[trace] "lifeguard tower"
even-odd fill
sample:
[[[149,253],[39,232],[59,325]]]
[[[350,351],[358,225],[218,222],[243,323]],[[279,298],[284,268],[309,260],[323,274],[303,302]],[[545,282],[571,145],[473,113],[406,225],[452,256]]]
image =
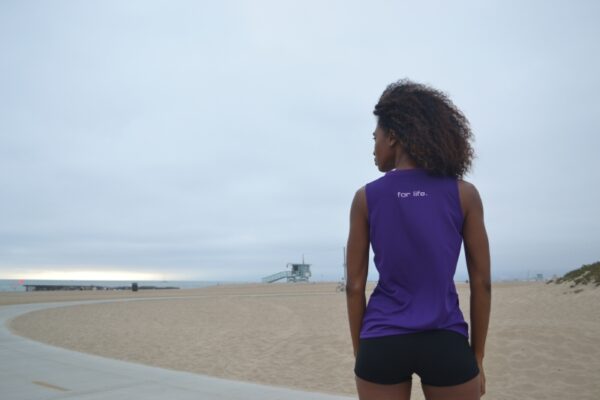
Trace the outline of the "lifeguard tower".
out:
[[[288,282],[308,282],[311,275],[310,268],[311,264],[307,264],[303,262],[301,263],[289,263],[285,266],[289,270],[284,271],[262,278],[262,283],[272,283],[284,279]]]

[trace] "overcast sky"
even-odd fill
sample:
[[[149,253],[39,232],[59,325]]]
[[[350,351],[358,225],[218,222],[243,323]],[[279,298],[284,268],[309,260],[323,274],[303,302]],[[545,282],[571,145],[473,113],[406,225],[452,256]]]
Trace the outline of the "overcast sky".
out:
[[[349,205],[356,189],[381,175],[373,164],[371,135],[376,121],[371,112],[386,84],[405,77],[445,90],[471,121],[478,158],[466,179],[478,186],[484,202],[495,279],[558,274],[600,259],[600,97],[600,3],[593,1],[474,1],[470,2],[332,1],[3,1],[0,7],[0,278],[141,278],[177,280],[257,280],[305,257],[316,279],[339,279],[342,275],[342,250],[347,238]],[[456,277],[465,280],[466,269],[461,258]],[[370,279],[378,277],[371,266]]]

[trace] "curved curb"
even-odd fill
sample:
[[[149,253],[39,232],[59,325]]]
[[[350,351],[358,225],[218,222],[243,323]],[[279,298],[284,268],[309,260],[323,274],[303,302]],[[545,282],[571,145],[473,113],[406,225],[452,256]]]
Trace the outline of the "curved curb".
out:
[[[170,399],[185,400],[189,399],[252,400],[347,400],[351,397],[322,394],[223,379],[185,372],[171,370],[107,358],[52,346],[16,335],[9,330],[7,324],[13,318],[33,311],[77,305],[129,301],[180,299],[185,297],[119,299],[25,304],[5,306],[0,307],[0,392],[6,400],[69,399],[96,400],[109,398],[127,400],[142,399],[147,400]]]

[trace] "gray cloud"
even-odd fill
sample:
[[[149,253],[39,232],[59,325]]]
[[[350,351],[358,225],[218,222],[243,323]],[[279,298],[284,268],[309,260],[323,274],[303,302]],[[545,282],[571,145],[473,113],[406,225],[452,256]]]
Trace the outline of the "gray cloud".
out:
[[[192,279],[256,279],[306,255],[318,278],[339,279],[350,202],[355,189],[378,176],[371,159],[372,107],[386,84],[406,76],[445,89],[470,119],[476,136],[477,162],[469,179],[477,185],[484,199],[496,278],[525,277],[528,271],[554,274],[598,259],[600,233],[598,212],[600,171],[596,166],[600,106],[595,93],[599,87],[598,4],[584,1],[573,4],[519,3],[402,4],[377,2],[366,5],[344,2],[227,2],[217,6],[190,2],[4,2],[0,7],[0,178],[0,275],[47,269],[75,270],[82,266],[156,272]],[[456,276],[467,277],[462,263]]]

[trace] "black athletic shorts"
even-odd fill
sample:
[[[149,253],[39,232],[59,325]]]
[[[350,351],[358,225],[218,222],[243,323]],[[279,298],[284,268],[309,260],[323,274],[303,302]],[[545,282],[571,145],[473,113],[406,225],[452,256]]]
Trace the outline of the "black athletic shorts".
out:
[[[479,369],[473,352],[466,337],[460,333],[448,330],[434,330],[415,333],[361,339],[356,359],[355,370],[356,376],[367,381],[380,384],[396,384],[413,379],[411,374],[416,373],[420,377],[423,384],[435,386],[451,386],[467,382],[479,374]]]

